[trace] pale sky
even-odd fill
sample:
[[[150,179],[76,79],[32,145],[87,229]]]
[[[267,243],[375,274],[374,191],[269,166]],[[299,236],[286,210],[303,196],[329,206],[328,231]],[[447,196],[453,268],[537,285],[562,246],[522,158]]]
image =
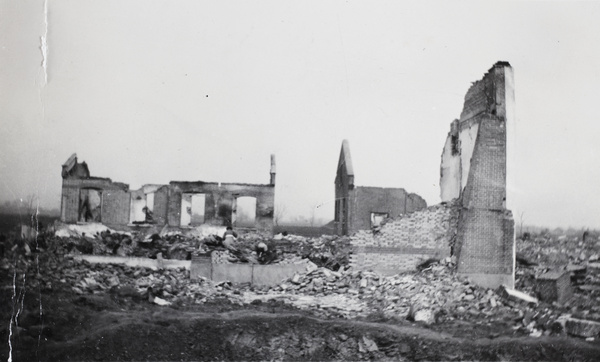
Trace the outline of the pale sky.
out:
[[[349,139],[357,186],[403,187],[424,197],[429,205],[439,203],[440,156],[452,120],[459,117],[469,85],[480,78],[497,60],[509,61],[514,70],[516,115],[507,201],[518,223],[521,212],[526,224],[554,227],[600,227],[600,120],[596,109],[600,95],[600,2],[491,1],[223,1],[73,0],[0,0],[0,202],[38,193],[43,207],[60,207],[61,165],[75,151],[94,175],[129,184],[133,190],[147,183],[167,183],[172,180],[269,183],[269,154],[277,154],[276,205],[286,204],[287,215],[308,214],[318,205],[317,216],[333,220],[334,178],[342,140]],[[46,57],[42,52],[42,39],[46,39]]]

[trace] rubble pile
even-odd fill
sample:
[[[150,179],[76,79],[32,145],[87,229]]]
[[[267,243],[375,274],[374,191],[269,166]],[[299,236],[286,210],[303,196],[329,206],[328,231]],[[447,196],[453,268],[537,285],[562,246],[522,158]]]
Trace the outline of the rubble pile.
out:
[[[428,323],[455,319],[462,320],[482,319],[488,322],[505,319],[513,321],[523,317],[528,304],[517,301],[503,300],[495,291],[484,289],[469,283],[467,279],[456,276],[452,271],[453,264],[451,259],[447,258],[442,263],[433,265],[419,273],[408,273],[391,276],[383,276],[373,272],[348,270],[332,271],[325,268],[318,268],[303,275],[297,274],[275,287],[269,289],[268,293],[285,293],[289,295],[301,295],[319,297],[328,297],[333,307],[326,303],[324,309],[331,308],[347,316],[362,317],[375,313],[379,313],[388,318],[402,319],[407,318]],[[365,309],[356,311],[356,305],[347,303],[348,295],[364,303]],[[313,307],[322,308],[317,297],[313,302]],[[549,329],[550,325],[544,325],[544,329]],[[343,308],[348,305],[348,309]]]
[[[547,266],[585,263],[590,262],[596,262],[600,260],[600,239],[595,234],[586,234],[585,241],[583,235],[554,235],[548,232],[544,232],[537,234],[525,233],[521,238],[517,239],[516,245],[518,254],[531,261],[538,264]]]
[[[202,279],[198,281],[191,281],[189,277],[189,271],[184,268],[155,270],[142,267],[131,267],[119,264],[93,264],[86,261],[79,261],[70,256],[60,257],[53,256],[49,257],[44,256],[33,262],[22,258],[18,259],[16,264],[9,263],[4,258],[1,265],[2,269],[21,275],[30,287],[48,291],[58,288],[65,288],[79,295],[112,293],[123,294],[153,301],[153,298],[160,298],[170,303],[203,303],[212,298],[227,296],[233,292],[223,292],[224,288],[215,283]]]
[[[234,244],[236,251],[225,249],[221,243],[222,239],[218,233],[223,229],[215,228],[191,229],[184,232],[177,230],[173,231],[165,230],[155,233],[144,230],[124,233],[109,229],[101,224],[92,224],[88,225],[57,225],[55,236],[45,241],[55,254],[69,254],[112,255],[156,258],[160,252],[165,259],[191,260],[192,255],[213,253],[213,261],[219,263],[244,263],[283,264],[296,263],[302,259],[308,259],[318,265],[336,270],[348,265],[351,250],[349,238],[327,235],[316,238],[309,238],[295,235],[279,234],[274,237],[258,232],[247,232],[239,235]],[[267,243],[269,250],[268,258],[260,261],[255,250],[259,242]]]
[[[587,290],[591,292],[600,291],[600,242],[595,235],[586,236],[584,241],[581,236],[553,235],[547,232],[536,235],[526,234],[525,238],[517,239],[517,285],[519,289],[530,292],[534,290],[534,280],[541,275],[550,271],[565,271],[570,273],[571,283],[577,291]]]
[[[113,293],[128,295],[162,305],[187,305],[226,300],[234,304],[245,305],[277,300],[326,318],[358,318],[396,320],[410,320],[429,324],[459,322],[490,325],[500,322],[512,326],[514,330],[533,336],[549,335],[564,332],[586,338],[595,338],[600,327],[600,265],[591,253],[586,262],[560,267],[571,275],[570,281],[574,291],[567,303],[536,301],[536,278],[558,267],[553,265],[530,263],[520,264],[517,270],[517,289],[526,294],[504,288],[493,290],[481,288],[454,273],[454,259],[432,260],[422,264],[420,270],[387,276],[371,271],[355,270],[348,266],[347,258],[351,251],[349,239],[326,236],[318,238],[306,238],[292,235],[276,237],[266,242],[278,250],[279,262],[290,262],[307,257],[312,260],[306,272],[297,274],[272,287],[259,287],[248,284],[234,285],[228,282],[216,283],[205,279],[191,280],[187,269],[153,269],[111,264],[92,264],[74,259],[71,254],[84,253],[112,253],[128,255],[162,253],[171,257],[209,249],[203,240],[176,233],[145,236],[142,241],[138,235],[103,230],[93,234],[49,239],[46,250],[32,255],[13,255],[14,263],[5,257],[0,264],[3,270],[17,271],[29,285],[45,290],[64,288],[80,295]],[[224,263],[237,256],[223,249],[212,252],[213,257]],[[250,234],[248,238],[240,237],[235,247],[248,248],[259,238]],[[543,260],[528,254],[531,260]],[[596,251],[595,247],[585,249]]]
[[[274,254],[268,264],[283,264],[296,263],[302,259],[308,259],[319,266],[335,270],[348,265],[350,256],[352,249],[349,238],[344,236],[324,235],[320,237],[306,237],[297,235],[279,234],[269,238],[265,238],[263,234],[248,233],[239,236],[234,245],[239,250],[256,257],[256,254],[252,254],[256,244],[262,240]],[[240,262],[236,256],[231,253],[226,253],[226,256],[220,259],[220,262]]]
[[[517,240],[517,255],[516,288],[532,295],[537,295],[536,285],[539,279],[548,273],[569,273],[572,293],[568,300],[562,303],[554,300],[549,307],[555,315],[561,315],[557,320],[569,334],[589,338],[597,337],[598,333],[592,336],[590,330],[596,330],[597,324],[600,320],[600,266],[598,262],[600,258],[600,243],[597,236],[593,234],[585,235],[554,235],[548,232],[543,232],[538,234],[527,233]]]
[[[66,288],[77,294],[102,294],[107,293],[132,296],[162,305],[188,305],[226,299],[231,303],[243,305],[272,300],[278,300],[322,317],[364,318],[380,316],[392,320],[412,320],[429,324],[460,320],[478,324],[500,322],[510,323],[517,329],[534,336],[562,332],[567,321],[580,315],[561,315],[551,308],[543,308],[519,299],[507,299],[496,291],[484,289],[469,283],[467,279],[456,276],[452,271],[453,264],[451,258],[430,266],[421,272],[384,276],[372,272],[343,269],[335,271],[312,264],[306,273],[296,275],[273,287],[255,287],[247,284],[235,286],[228,282],[215,283],[209,280],[189,280],[189,270],[181,269],[154,270],[147,268],[110,264],[91,264],[85,261],[78,261],[73,258],[46,254],[33,262],[22,259],[14,265],[3,259],[2,269],[17,269],[30,286],[48,291],[57,288]]]

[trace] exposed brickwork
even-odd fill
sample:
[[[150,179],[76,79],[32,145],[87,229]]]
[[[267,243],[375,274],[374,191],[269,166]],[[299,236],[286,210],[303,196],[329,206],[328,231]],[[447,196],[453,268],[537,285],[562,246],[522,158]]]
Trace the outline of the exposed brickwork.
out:
[[[351,207],[350,220],[348,231],[351,234],[360,230],[371,229],[371,213],[387,213],[389,217],[396,218],[404,214],[423,209],[427,206],[425,200],[415,194],[408,194],[404,189],[398,188],[389,188],[367,187],[358,186],[349,192],[348,196]]]
[[[363,229],[351,237],[351,242],[354,251],[350,263],[353,268],[364,270],[374,270],[386,274],[392,274],[413,269],[421,262],[430,258],[441,258],[449,256],[456,236],[458,217],[458,209],[456,204],[440,204],[402,216],[398,219],[386,223],[377,234]]]
[[[480,209],[461,209],[457,235],[456,254],[458,258],[458,264],[457,268],[459,272],[469,274],[477,273],[490,274],[514,274],[514,233],[512,216],[509,211],[500,211]]]
[[[504,210],[504,204],[506,196],[506,136],[505,123],[497,118],[488,114],[478,116],[480,124],[474,151],[471,160],[470,170],[463,197],[463,205],[467,208],[482,208],[490,210]]]
[[[512,113],[506,110],[513,107],[512,69],[508,63],[498,62],[481,80],[474,83],[467,93],[457,131],[456,120],[452,125],[442,156],[441,177],[442,197],[455,197],[457,193],[462,206],[458,226],[455,254],[458,260],[457,271],[473,278],[476,283],[489,287],[496,287],[501,284],[506,284],[510,287],[514,286],[515,251],[514,230],[514,223],[511,212],[506,209],[507,146],[507,130],[508,118]],[[458,155],[456,151],[454,145],[458,145]]]

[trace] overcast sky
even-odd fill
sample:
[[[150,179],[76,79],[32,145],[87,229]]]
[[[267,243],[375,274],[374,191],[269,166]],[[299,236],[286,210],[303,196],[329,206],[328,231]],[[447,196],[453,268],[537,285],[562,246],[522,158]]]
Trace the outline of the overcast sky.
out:
[[[134,189],[146,183],[167,183],[171,180],[269,183],[269,154],[277,154],[276,205],[286,205],[287,215],[310,214],[314,208],[322,218],[333,219],[334,178],[342,140],[349,139],[357,186],[402,187],[425,198],[429,205],[439,203],[440,156],[452,120],[460,116],[466,91],[498,60],[509,61],[514,70],[516,109],[508,200],[518,222],[522,212],[526,224],[554,227],[600,227],[600,121],[597,109],[600,98],[600,2],[362,1],[220,1],[82,0],[0,0],[0,202],[38,193],[43,207],[60,207],[61,164],[74,152],[89,165],[92,175],[127,183]],[[48,47],[44,58],[41,45],[44,38]]]

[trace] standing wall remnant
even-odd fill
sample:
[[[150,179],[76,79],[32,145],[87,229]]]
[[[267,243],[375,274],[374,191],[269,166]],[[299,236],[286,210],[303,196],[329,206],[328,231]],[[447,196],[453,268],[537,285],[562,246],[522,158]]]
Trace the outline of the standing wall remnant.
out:
[[[463,109],[460,119],[453,121],[442,153],[440,186],[442,202],[458,199],[460,203],[460,210],[455,251],[458,273],[468,276],[474,282],[486,287],[496,287],[502,284],[514,288],[515,252],[514,221],[511,212],[506,207],[507,151],[507,124],[513,123],[514,111],[514,88],[512,67],[506,62],[497,62],[483,78],[472,85],[466,95]]]
[[[139,227],[166,226],[188,228],[203,225],[230,226],[272,232],[273,222],[275,179],[275,157],[271,156],[270,179],[269,184],[223,183],[197,181],[193,182],[172,182],[168,185],[145,185],[138,190],[130,190],[128,185],[112,181],[108,178],[92,177],[86,162],[78,163],[75,153],[62,165],[62,176],[61,221],[68,223],[78,223],[99,222],[116,229],[127,229]]]

